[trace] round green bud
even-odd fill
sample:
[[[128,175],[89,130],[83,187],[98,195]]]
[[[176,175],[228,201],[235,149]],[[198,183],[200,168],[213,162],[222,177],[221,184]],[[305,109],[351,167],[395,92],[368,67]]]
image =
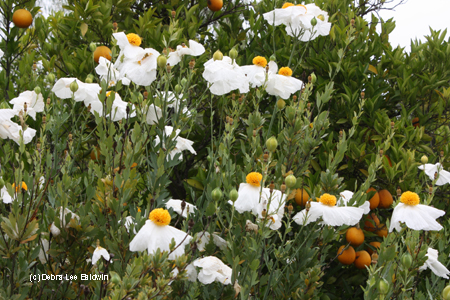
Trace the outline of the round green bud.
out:
[[[236,59],[238,55],[238,51],[234,48],[232,48],[229,53],[229,57],[234,60]]]
[[[178,84],[175,86],[175,92],[178,94],[180,94],[182,90],[182,86]]]
[[[316,26],[317,24],[317,19],[314,17],[313,17],[310,22],[312,26]]]
[[[157,60],[157,64],[159,68],[163,68],[162,69],[166,67],[167,63],[167,58],[163,55],[159,55],[161,56],[158,56]]]
[[[90,49],[93,53],[95,51],[97,47],[95,43],[93,42],[91,42],[89,46]]]
[[[214,53],[213,57],[214,61],[218,60],[222,60],[223,59],[223,55],[221,51],[219,50],[218,50]]]
[[[386,295],[388,293],[389,289],[389,285],[387,281],[383,278],[382,278],[379,283],[379,286],[378,286],[380,294],[382,295]]]
[[[427,164],[428,162],[428,157],[425,155],[424,154],[421,158],[422,165],[423,164]]]
[[[277,107],[280,111],[281,110],[285,107],[286,103],[283,99],[280,98],[277,102]]]
[[[286,186],[289,188],[293,188],[295,186],[296,182],[297,181],[295,176],[294,175],[290,175],[286,177],[285,182]]]
[[[317,77],[316,77],[315,73],[313,73],[309,76],[311,76],[311,83],[313,83],[313,84],[317,81]]]
[[[111,277],[111,282],[114,284],[119,284],[120,282],[120,278],[118,274],[114,272],[112,272]]]
[[[187,81],[188,80],[184,77],[183,77],[180,82],[183,87],[186,85]]]
[[[94,79],[94,75],[90,74],[88,74],[87,77],[88,78],[92,80]]]
[[[448,285],[443,289],[442,294],[442,296],[444,300],[450,300],[450,285]]]
[[[41,88],[38,86],[36,86],[34,90],[34,91],[36,94],[40,94],[41,92]]]
[[[77,83],[75,79],[70,85],[70,87],[69,85],[71,91],[74,93],[79,89],[77,88],[79,88]]]
[[[269,138],[266,142],[266,146],[269,151],[274,152],[276,149],[278,145],[277,139],[274,137]]]
[[[49,73],[47,76],[47,80],[50,82],[54,82],[55,78],[55,75],[53,73]]]
[[[235,189],[234,189],[230,192],[229,197],[230,195],[230,200],[233,202],[235,202],[238,198],[239,195],[237,190]]]
[[[411,267],[412,263],[412,257],[409,253],[405,253],[402,257],[402,263],[405,268],[408,269]]]
[[[94,81],[89,77],[87,77],[85,81],[87,83],[91,83]]]
[[[274,54],[270,56],[270,61],[276,61],[276,57],[275,54]]]
[[[218,201],[221,200],[221,199],[223,195],[221,190],[219,189],[221,188],[216,188],[212,191],[211,195],[214,201]]]

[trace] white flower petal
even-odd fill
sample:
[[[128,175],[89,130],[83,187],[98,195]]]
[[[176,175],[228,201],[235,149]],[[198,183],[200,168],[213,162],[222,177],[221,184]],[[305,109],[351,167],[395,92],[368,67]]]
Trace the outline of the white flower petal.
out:
[[[415,230],[424,230],[428,231],[433,230],[438,231],[444,228],[435,220],[439,217],[443,216],[446,212],[426,205],[417,204],[419,205],[408,205],[403,203],[399,203],[394,209],[392,216],[390,225],[389,232],[391,232],[395,229],[399,232],[401,229],[400,222],[404,222],[408,228]]]
[[[232,270],[231,268],[224,264],[221,260],[216,257],[212,256],[208,256],[200,259],[195,260],[193,263],[194,266],[201,268],[200,272],[198,274],[198,279],[201,283],[205,284],[209,284],[215,281],[220,282],[225,285],[231,284]]]
[[[110,259],[110,255],[107,250],[99,246],[95,249],[95,250],[93,254],[92,260],[92,264],[95,265],[100,258],[101,257],[102,257],[107,261],[111,260]]]
[[[198,209],[194,205],[187,202],[185,202],[185,207],[183,211],[181,205],[183,201],[182,200],[174,199],[170,199],[172,200],[168,200],[165,205],[167,209],[171,208],[177,213],[185,218],[187,218],[187,211],[189,207],[189,214],[194,214],[196,209]]]
[[[419,270],[425,270],[428,268],[436,275],[446,279],[449,279],[448,274],[449,276],[450,272],[443,264],[438,261],[438,251],[429,247],[426,255],[428,258],[424,265],[419,268]]]

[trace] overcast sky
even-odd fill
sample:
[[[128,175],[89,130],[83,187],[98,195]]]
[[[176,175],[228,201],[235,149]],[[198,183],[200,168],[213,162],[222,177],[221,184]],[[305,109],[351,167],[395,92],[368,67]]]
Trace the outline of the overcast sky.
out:
[[[416,38],[426,42],[425,35],[430,35],[430,27],[434,30],[442,30],[442,31],[450,26],[450,0],[408,0],[407,3],[399,6],[393,11],[381,11],[380,15],[385,21],[393,17],[396,23],[396,27],[389,37],[390,42],[394,48],[398,45],[405,48],[408,53],[410,50],[410,40]],[[448,32],[445,40],[448,41],[449,34]]]
[[[396,27],[390,35],[390,41],[393,47],[399,45],[409,52],[410,50],[410,40],[416,38],[423,41],[427,40],[423,37],[430,34],[429,26],[434,30],[443,30],[450,26],[450,0],[407,0],[407,2],[399,6],[392,11],[383,10],[379,13],[383,20],[387,20],[393,17],[396,23]],[[38,4],[44,8],[44,14],[48,16],[49,7],[53,3],[60,3],[65,0],[38,0]],[[445,39],[448,40],[449,33]]]

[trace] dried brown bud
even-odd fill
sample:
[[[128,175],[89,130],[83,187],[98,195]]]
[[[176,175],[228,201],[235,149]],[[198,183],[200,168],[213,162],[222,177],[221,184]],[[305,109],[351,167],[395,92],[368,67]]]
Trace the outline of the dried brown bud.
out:
[[[143,95],[145,100],[146,98],[147,100],[148,94],[148,92],[146,91],[144,91]]]
[[[47,105],[50,105],[51,101],[51,99],[49,98],[47,98]]]
[[[256,137],[257,133],[257,131],[255,130],[253,130],[253,137]]]
[[[377,264],[378,259],[379,257],[377,253],[375,252],[373,252],[371,256],[372,262],[372,264]]]
[[[440,153],[440,157],[443,157],[444,155],[444,151],[441,150]]]
[[[270,71],[269,70],[269,65],[267,65],[266,68],[266,72]]]
[[[379,152],[380,157],[382,157],[384,152],[381,148],[381,150]]]
[[[234,93],[233,92],[231,96],[233,101],[234,99],[235,101],[236,94]]]
[[[188,228],[190,231],[193,227],[195,223],[193,219],[191,218],[188,223]]]
[[[118,28],[118,26],[117,22],[113,22],[113,29],[115,32]]]
[[[286,186],[284,182],[283,183],[280,188],[280,190],[283,194],[285,192],[286,188]]]
[[[226,116],[226,123],[229,123],[230,117],[228,116]]]
[[[45,114],[42,118],[42,123],[45,124],[46,122],[46,118]]]
[[[296,101],[298,97],[296,95],[292,95],[294,96],[292,97],[294,102],[296,102]]]
[[[261,213],[262,217],[265,218],[267,214],[267,213],[266,209],[263,209]]]
[[[27,110],[27,106],[28,106],[26,102],[24,102],[23,106],[24,104],[24,111],[26,114]]]
[[[73,138],[72,134],[70,133],[69,132],[68,138],[69,142],[71,142]]]
[[[350,24],[351,22],[351,26],[354,26],[355,24],[355,19],[351,19]]]
[[[229,120],[229,124],[232,125],[233,125],[233,118],[230,117]]]
[[[272,193],[275,187],[273,180],[269,186],[270,192]]]
[[[311,83],[312,79],[311,75],[309,75],[308,78],[308,82]]]
[[[267,162],[269,157],[269,155],[267,152],[263,154],[263,158],[265,162]]]
[[[33,63],[33,71],[36,71],[37,67],[37,64],[35,63]]]
[[[400,197],[402,193],[401,189],[400,188],[399,186],[396,191],[397,193],[397,197]]]
[[[429,195],[432,195],[433,191],[433,187],[429,187]]]
[[[172,10],[171,13],[172,18],[175,18],[176,16],[176,11]]]
[[[194,69],[195,65],[195,59],[191,59],[189,63],[189,67],[191,70]]]
[[[307,107],[308,111],[311,109],[311,103],[307,103]]]
[[[362,99],[366,98],[365,97],[365,92],[362,91],[360,94]]]
[[[306,211],[308,212],[310,210],[311,206],[311,205],[310,201],[308,201],[305,206]]]
[[[167,56],[168,53],[166,48],[164,48],[162,52],[163,54],[163,55]]]
[[[289,207],[287,207],[290,214],[291,214],[293,210],[293,206],[290,202],[288,206]]]
[[[171,68],[172,68],[169,63],[168,63],[166,67],[167,72],[170,73],[171,73]]]
[[[434,179],[437,179],[438,175],[438,173],[436,171],[434,174]]]
[[[183,200],[181,203],[181,208],[183,212],[186,206],[186,202]]]
[[[39,142],[37,142],[36,146],[37,150],[40,150],[41,148],[41,143]]]
[[[341,129],[339,132],[339,137],[342,138],[343,136],[343,132]]]

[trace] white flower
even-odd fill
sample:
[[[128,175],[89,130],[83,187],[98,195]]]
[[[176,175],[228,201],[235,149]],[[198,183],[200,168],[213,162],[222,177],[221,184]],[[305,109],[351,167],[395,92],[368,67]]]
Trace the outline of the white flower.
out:
[[[78,220],[80,219],[78,215],[72,212],[70,209],[66,208],[60,207],[60,212],[59,216],[60,222],[61,227],[63,227],[67,228],[69,225],[69,223],[66,224],[66,216],[69,215],[71,220],[74,219]],[[60,228],[58,228],[55,224],[55,222],[54,221],[51,225],[50,230],[54,236],[58,236],[60,233]]]
[[[433,273],[438,276],[447,279],[449,279],[448,274],[449,276],[450,272],[443,264],[438,261],[438,251],[429,247],[428,248],[426,256],[428,257],[428,258],[424,264],[423,266],[419,267],[420,272],[421,271],[430,268]]]
[[[118,121],[127,118],[127,114],[126,110],[128,105],[128,103],[122,100],[121,96],[118,93],[112,92],[114,94],[114,100],[112,104],[111,113],[112,117],[112,121]],[[131,118],[136,116],[135,107],[134,105],[131,105],[129,117]],[[110,97],[111,93],[111,92],[107,92],[106,96]],[[105,117],[109,118],[111,114],[109,114]]]
[[[0,191],[0,197],[3,201],[3,203],[8,204],[12,203],[13,201],[13,199],[9,194],[5,185]]]
[[[195,282],[197,279],[197,272],[195,268],[192,264],[188,264],[185,269],[186,271],[187,279],[192,282]],[[177,276],[179,272],[178,268],[174,268],[171,273],[172,277],[173,277]],[[170,281],[169,286],[171,283]]]
[[[128,233],[131,226],[134,225],[133,229],[133,233],[136,234],[136,232],[135,228],[137,224],[134,222],[134,218],[131,216],[127,216],[125,219],[124,225]],[[122,222],[122,220],[120,220],[119,219],[118,224],[121,224]]]
[[[160,54],[159,52],[151,48],[144,49],[130,43],[128,37],[122,32],[118,33],[114,33],[113,36],[117,39],[117,44],[121,50],[118,58],[114,65],[120,72],[120,77],[126,77],[137,85],[148,86],[156,79],[157,62],[157,58]]]
[[[179,94],[175,95],[173,92],[169,91],[167,93],[163,92],[156,96],[160,98],[161,102],[167,102],[167,107],[175,108],[174,109],[175,113],[178,113],[181,103],[182,98],[183,100],[183,94]],[[187,108],[188,107],[183,107],[183,113],[186,113],[186,117],[191,115]]]
[[[58,97],[62,99],[66,99],[74,97],[75,101],[79,102],[83,101],[86,107],[91,106],[91,111],[96,111],[100,115],[102,115],[103,107],[102,103],[98,98],[98,94],[100,93],[101,89],[100,85],[93,83],[84,83],[75,78],[60,78],[55,84],[52,89],[52,92]],[[75,81],[76,81],[78,85],[78,89],[74,94],[70,89],[70,84]]]
[[[1,49],[0,52],[0,59],[3,57],[4,53]]]
[[[183,210],[181,205],[183,201],[182,200],[173,199],[169,200],[168,200],[165,205],[167,209],[172,208],[173,210],[174,211],[185,218],[187,218],[187,212],[189,208],[189,214],[193,214],[195,213],[194,211],[198,208],[192,204],[185,202],[185,206],[184,210]]]
[[[183,255],[185,246],[189,243],[192,237],[186,233],[176,228],[169,225],[170,221],[170,215],[168,211],[160,208],[161,209],[154,209],[150,214],[149,218],[144,225],[130,243],[130,251],[134,252],[147,250],[149,254],[154,254],[159,249],[162,251],[170,251],[170,244],[173,238],[174,239],[176,248],[173,252],[169,254],[168,258],[173,261],[177,257]]]
[[[47,252],[49,249],[49,241],[46,239],[41,239],[40,242],[41,242],[40,249],[38,257],[42,264],[46,264],[48,260],[48,256]]]
[[[120,77],[120,72],[116,69],[114,67],[112,63],[107,59],[101,56],[99,59],[99,64],[95,69],[96,73],[100,76],[100,81],[105,80],[108,84],[110,86],[114,86],[117,82],[121,80],[123,85],[128,85],[130,84],[130,80],[128,78],[124,77]]]
[[[0,138],[5,139],[13,139],[16,143],[20,145],[21,135],[23,138],[24,145],[32,141],[36,133],[36,130],[29,127],[24,131],[22,127],[15,123],[10,120],[15,115],[16,111],[12,109],[0,109]]]
[[[354,194],[353,192],[346,190],[344,190],[344,191],[340,193],[340,197],[337,203],[338,206],[348,206],[348,202],[350,201]],[[369,201],[365,201],[363,205],[359,206],[360,208],[364,209],[364,214],[368,214],[370,211],[370,203]]]
[[[175,148],[171,150],[169,154],[172,160],[176,154],[181,152],[185,150],[189,150],[192,154],[197,154],[195,150],[192,146],[194,142],[190,140],[183,138],[179,137],[180,129],[177,129],[176,132],[175,138],[176,144]],[[173,131],[173,127],[169,126],[165,126],[165,134],[166,138],[171,136]],[[155,136],[155,145],[157,145],[161,142],[159,136]],[[182,155],[180,155],[180,160],[182,159]],[[164,144],[163,142],[163,147],[165,147]]]
[[[216,257],[212,256],[208,256],[200,259],[195,260],[193,263],[194,266],[202,268],[198,274],[198,279],[201,283],[205,284],[209,284],[215,281],[219,282],[225,285],[231,284],[232,270],[231,268],[224,264],[221,260]]]
[[[196,235],[198,236],[197,242],[198,250],[201,251],[205,250],[205,246],[210,242],[211,238],[212,237],[213,243],[217,246],[222,250],[226,250],[227,244],[226,240],[225,240],[219,236],[213,233],[212,235],[208,232],[206,231],[202,231],[204,232],[200,232]]]
[[[436,163],[435,165],[431,164],[427,164],[419,166],[418,168],[422,170],[424,170],[425,174],[433,181],[435,178],[435,173],[438,173],[438,178],[435,184],[440,186],[450,182],[450,172],[444,170],[442,165],[440,163]]]
[[[223,56],[223,60],[217,60],[211,59],[206,62],[204,66],[203,78],[211,84],[210,89],[211,93],[218,95],[223,95],[228,93],[234,90],[239,89],[240,93],[247,93],[249,90],[249,81],[241,67],[238,66],[231,58],[227,56]]]
[[[289,99],[290,95],[298,91],[303,87],[303,82],[300,80],[290,76],[293,74],[291,69],[287,67],[281,68],[279,71],[277,64],[272,60],[269,64],[269,70],[267,74],[259,73],[255,74],[255,81],[264,82],[266,92],[271,95],[275,95],[284,99]]]
[[[162,116],[162,112],[161,108],[158,107],[153,104],[150,104],[147,112],[146,119],[147,124],[152,125],[153,125],[158,123]]]
[[[434,208],[426,205],[418,204],[420,200],[419,196],[415,193],[408,191],[401,195],[401,203],[397,204],[392,214],[389,231],[390,233],[395,229],[399,232],[401,229],[400,222],[403,222],[409,228],[416,230],[424,230],[429,231],[431,230],[438,231],[444,228],[435,220],[444,215],[445,211]]]
[[[179,63],[184,55],[198,56],[204,53],[206,51],[205,50],[204,46],[192,40],[189,40],[189,46],[183,45],[185,44],[177,46],[176,51],[170,52],[168,57],[167,62],[170,66],[174,66]]]
[[[270,25],[278,26],[282,24],[286,25],[286,31],[288,35],[299,38],[302,41],[308,41],[314,39],[320,35],[324,36],[328,35],[331,28],[331,23],[328,22],[328,12],[323,11],[314,4],[301,5],[303,4],[296,5],[292,5],[263,14],[264,19],[268,21]],[[318,23],[312,27],[311,20],[315,18]]]
[[[24,104],[27,103],[27,114],[35,120],[36,120],[36,112],[43,112],[45,107],[42,94],[37,94],[33,91],[25,91],[15,98],[8,103],[14,104],[13,110],[15,110],[17,116],[20,111],[24,111]]]
[[[99,246],[98,245],[94,252],[92,258],[92,264],[95,265],[100,258],[101,257],[102,257],[107,261],[111,260],[110,259],[110,255],[107,250]]]
[[[336,206],[336,197],[328,194],[324,194],[317,200],[320,202],[310,202],[311,206],[308,211],[305,209],[301,211],[294,216],[293,220],[300,225],[306,225],[310,223],[315,221],[321,217],[323,218],[323,224],[334,226],[338,226],[347,225],[352,226],[359,222],[364,212],[364,208],[352,207],[342,207]]]

